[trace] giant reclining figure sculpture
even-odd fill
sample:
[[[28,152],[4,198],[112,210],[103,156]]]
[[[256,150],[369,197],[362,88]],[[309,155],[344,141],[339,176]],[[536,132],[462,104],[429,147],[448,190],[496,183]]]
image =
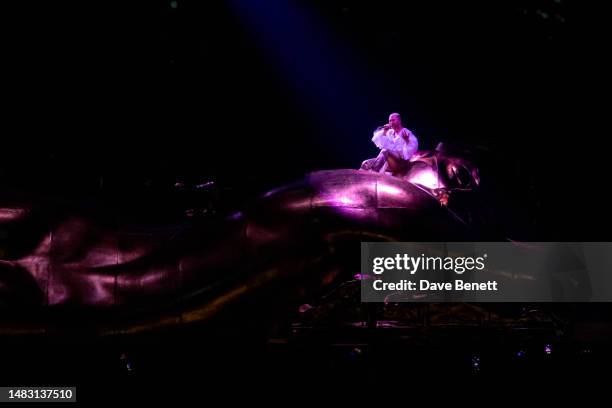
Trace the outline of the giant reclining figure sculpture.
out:
[[[110,219],[103,211],[86,211],[39,200],[3,196],[0,207],[0,334],[51,333],[62,328],[90,330],[97,334],[132,333],[187,325],[212,324],[228,319],[238,322],[257,316],[283,314],[287,305],[296,305],[359,272],[359,241],[457,241],[478,239],[477,233],[449,209],[447,192],[475,189],[479,183],[477,168],[469,161],[437,151],[418,153],[409,172],[399,177],[359,170],[333,170],[310,173],[305,178],[267,193],[242,211],[216,223],[192,224],[167,229],[153,228],[149,231],[135,231]]]

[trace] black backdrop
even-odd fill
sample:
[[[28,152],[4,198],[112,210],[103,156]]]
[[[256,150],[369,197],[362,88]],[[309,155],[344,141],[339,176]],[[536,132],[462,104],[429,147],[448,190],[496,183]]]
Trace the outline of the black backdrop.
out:
[[[578,8],[576,2],[563,0],[472,2],[312,1],[281,2],[207,1],[180,0],[124,2],[22,2],[5,8],[4,130],[1,169],[4,188],[33,189],[89,194],[99,187],[102,176],[106,188],[137,189],[146,180],[169,184],[176,177],[212,176],[237,189],[242,185],[273,186],[319,168],[357,168],[362,160],[376,154],[370,139],[373,128],[385,122],[389,112],[398,111],[426,149],[442,141],[470,145],[481,161],[483,184],[499,202],[499,218],[519,219],[528,239],[608,240],[606,130],[602,125],[606,102],[598,101],[607,88],[603,30],[596,20],[605,10]],[[293,10],[288,22],[282,13]]]

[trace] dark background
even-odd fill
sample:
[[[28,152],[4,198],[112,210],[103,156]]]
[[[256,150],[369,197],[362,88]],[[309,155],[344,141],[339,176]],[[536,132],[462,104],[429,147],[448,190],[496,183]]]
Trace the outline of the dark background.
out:
[[[373,128],[386,122],[389,112],[401,112],[405,125],[418,136],[421,148],[431,149],[440,141],[469,146],[481,170],[483,192],[474,206],[507,237],[523,240],[609,241],[609,162],[607,125],[609,84],[607,9],[576,0],[400,1],[163,0],[131,1],[17,1],[0,6],[2,124],[0,159],[0,205],[17,193],[33,193],[127,207],[153,225],[166,223],[165,212],[176,197],[172,186],[176,180],[216,180],[226,201],[228,213],[264,191],[318,169],[355,168],[377,152],[370,140]],[[494,342],[488,337],[467,335],[441,343],[435,337],[423,347],[390,346],[374,337],[370,363],[360,363],[353,349],[333,353],[312,345],[286,354],[245,347],[245,341],[225,352],[200,344],[209,332],[194,336],[158,336],[150,348],[131,339],[117,345],[91,344],[76,336],[65,344],[25,342],[18,336],[4,345],[2,378],[6,384],[50,383],[49,377],[59,385],[78,382],[81,397],[117,399],[112,387],[118,382],[141,398],[140,389],[194,390],[210,392],[211,384],[266,383],[261,367],[277,369],[265,390],[276,380],[292,381],[297,376],[306,389],[315,381],[337,385],[337,379],[386,373],[385,382],[396,377],[404,387],[416,378],[461,378],[465,375],[439,376],[453,366],[469,369],[472,349],[481,347],[485,377],[495,381],[503,374],[540,386],[543,378],[536,362],[507,373],[498,342],[514,352],[520,349],[507,335]],[[608,343],[594,350],[589,364],[573,361],[574,351],[546,366],[546,373],[571,378],[597,373],[610,364]],[[582,307],[555,305],[572,320],[596,322],[582,331],[604,341],[610,319],[607,305],[589,304]],[[190,368],[198,370],[195,387],[182,384]],[[107,395],[100,395],[99,383],[111,382]],[[329,371],[327,375],[311,377],[310,372]],[[403,361],[389,371],[389,361]],[[136,377],[127,365],[134,361]],[[543,356],[541,346],[531,354]],[[468,353],[455,352],[461,345]]]
[[[604,10],[582,7],[568,0],[443,2],[439,1],[204,1],[182,0],[119,2],[20,2],[4,9],[4,126],[1,173],[4,190],[37,190],[76,195],[137,193],[147,186],[171,186],[177,178],[213,177],[229,190],[250,189],[251,193],[291,180],[316,169],[358,168],[362,160],[377,154],[370,140],[372,129],[386,121],[390,112],[401,112],[405,125],[417,135],[421,148],[433,148],[440,141],[467,145],[473,150],[494,209],[513,237],[534,240],[608,240],[608,179],[605,116],[607,80],[603,26],[597,23]]]

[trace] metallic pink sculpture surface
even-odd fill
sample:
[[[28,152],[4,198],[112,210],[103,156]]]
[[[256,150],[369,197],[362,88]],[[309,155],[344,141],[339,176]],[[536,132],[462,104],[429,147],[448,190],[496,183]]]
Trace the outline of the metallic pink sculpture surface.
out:
[[[327,287],[343,277],[358,274],[359,242],[369,240],[465,240],[471,237],[471,230],[441,202],[438,191],[476,187],[478,182],[476,169],[466,162],[434,152],[419,154],[410,171],[401,178],[362,170],[335,170],[314,172],[294,183],[266,193],[251,206],[219,223],[190,225],[162,230],[136,231],[93,214],[21,200],[5,200],[0,209],[0,225],[5,234],[0,263],[0,301],[4,309],[22,311],[35,322],[28,326],[27,319],[0,321],[0,331],[8,332],[52,326],[58,319],[69,322],[72,317],[91,322],[102,319],[96,328],[105,333],[128,332],[206,321],[247,304],[244,299],[266,299],[258,304],[274,304],[276,298],[299,298]]]

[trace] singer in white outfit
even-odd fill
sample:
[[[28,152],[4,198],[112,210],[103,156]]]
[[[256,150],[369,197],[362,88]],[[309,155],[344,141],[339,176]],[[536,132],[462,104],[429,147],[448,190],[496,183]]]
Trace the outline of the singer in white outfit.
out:
[[[377,147],[381,150],[379,155],[374,159],[365,160],[362,164],[361,169],[382,172],[390,171],[394,173],[406,167],[410,158],[414,155],[418,148],[418,140],[411,131],[403,127],[401,121],[401,116],[397,113],[392,113],[389,117],[389,123],[376,129],[373,136],[372,140]]]

